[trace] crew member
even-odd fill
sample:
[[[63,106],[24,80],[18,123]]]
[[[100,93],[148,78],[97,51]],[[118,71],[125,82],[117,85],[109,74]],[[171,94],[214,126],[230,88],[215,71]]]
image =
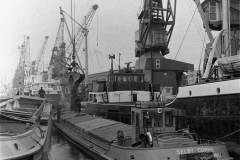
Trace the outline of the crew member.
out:
[[[39,91],[38,92],[40,97],[43,98],[45,97],[45,90],[41,87]]]
[[[153,141],[151,133],[147,130],[146,134],[148,145],[151,147],[153,147]]]

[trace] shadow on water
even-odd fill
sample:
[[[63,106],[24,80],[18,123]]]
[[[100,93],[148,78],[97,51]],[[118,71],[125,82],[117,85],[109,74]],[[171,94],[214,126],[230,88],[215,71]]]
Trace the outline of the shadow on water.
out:
[[[81,152],[78,148],[66,140],[67,139],[63,136],[53,127],[52,130],[52,132],[48,147],[47,148],[48,151],[46,155],[45,153],[44,156],[43,160],[92,160]]]

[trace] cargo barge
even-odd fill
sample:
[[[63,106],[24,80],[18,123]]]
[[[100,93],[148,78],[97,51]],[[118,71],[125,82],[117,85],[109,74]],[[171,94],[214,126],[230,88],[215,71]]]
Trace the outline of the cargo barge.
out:
[[[33,160],[41,160],[44,155],[43,153],[48,143],[50,138],[51,125],[51,120],[50,116],[51,112],[51,104],[45,102],[45,99],[35,97],[23,96],[16,96],[18,97],[11,98],[5,101],[1,101],[0,106],[0,158],[3,160]]]
[[[191,133],[186,129],[176,130],[176,119],[181,118],[185,113],[181,110],[165,107],[159,103],[149,102],[147,103],[137,103],[136,106],[131,109],[131,121],[132,125],[128,125],[120,122],[94,116],[83,113],[79,113],[68,111],[63,111],[54,122],[57,129],[65,136],[94,159],[119,160],[133,159],[142,160],[157,160],[161,159],[172,160],[205,159],[212,160],[230,160],[232,159],[228,154],[226,147],[224,143],[200,139],[199,140],[195,134]]]

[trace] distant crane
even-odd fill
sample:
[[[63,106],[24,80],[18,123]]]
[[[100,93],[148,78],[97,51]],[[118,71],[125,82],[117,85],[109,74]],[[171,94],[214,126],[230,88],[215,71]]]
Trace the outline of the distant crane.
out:
[[[31,37],[27,36],[26,39],[24,46],[24,70],[25,76],[29,76],[30,74],[30,67],[31,63],[30,54],[30,38]]]
[[[18,47],[18,48],[20,52],[20,56],[18,65],[16,70],[15,73],[13,80],[13,88],[17,88],[23,90],[24,86],[24,85],[26,82],[26,77],[29,76],[30,72],[30,39],[28,35],[26,38],[24,36],[24,40],[22,45]]]
[[[44,63],[44,57],[47,44],[49,36],[45,36],[45,38],[39,53],[37,56],[36,63],[36,69],[37,73],[39,73],[43,72],[45,68],[44,68],[45,66],[44,65],[45,61]]]

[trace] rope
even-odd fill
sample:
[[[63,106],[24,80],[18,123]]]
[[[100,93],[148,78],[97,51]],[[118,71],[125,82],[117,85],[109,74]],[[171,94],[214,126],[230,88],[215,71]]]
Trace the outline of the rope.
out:
[[[222,137],[216,139],[216,140],[220,140],[221,139],[226,138],[235,134],[239,132],[240,132],[240,129],[237,130],[226,135]]]
[[[202,48],[201,55],[199,63],[198,69],[200,72],[200,64],[201,66],[203,56],[205,43],[206,39],[206,32],[205,32],[203,44]]]
[[[187,28],[185,32],[182,40],[180,44],[180,47],[179,47],[175,56],[174,60],[176,60],[177,57],[180,52],[181,49],[183,45],[183,43],[189,30],[194,17],[197,9],[197,7],[196,7],[190,21]]]
[[[99,39],[99,13],[97,13],[97,45],[98,47]]]
[[[196,20],[194,24],[195,26],[196,30],[197,28],[197,32],[201,38],[202,41],[206,40],[202,38],[205,38],[205,34],[204,34],[205,33],[207,32],[204,32],[203,34],[202,30],[202,24],[200,24],[198,20],[197,21]],[[193,7],[197,5],[192,1],[194,0],[188,0],[191,2],[189,3],[187,3],[189,7],[188,8],[190,15],[192,14],[192,11],[190,11],[190,8],[195,8]],[[191,3],[192,5],[189,4]],[[198,5],[197,7],[199,7]]]
[[[137,12],[137,15],[139,15],[143,7],[142,4],[143,6],[143,0],[141,0],[139,8]]]

